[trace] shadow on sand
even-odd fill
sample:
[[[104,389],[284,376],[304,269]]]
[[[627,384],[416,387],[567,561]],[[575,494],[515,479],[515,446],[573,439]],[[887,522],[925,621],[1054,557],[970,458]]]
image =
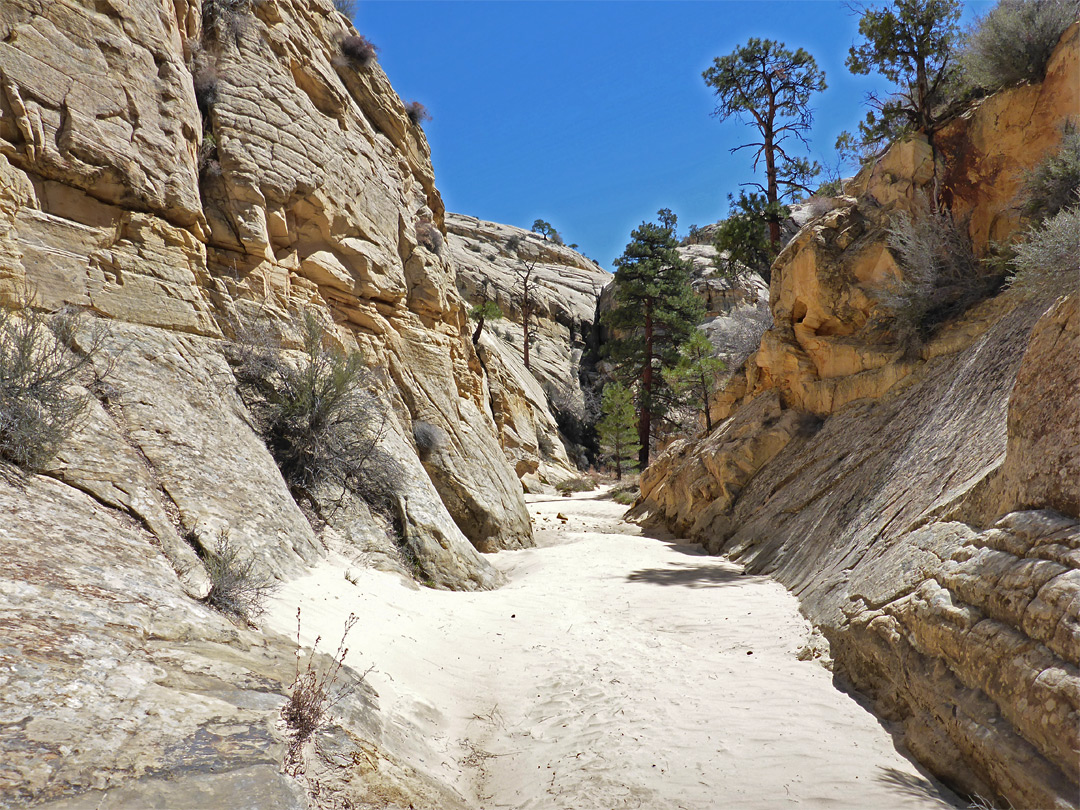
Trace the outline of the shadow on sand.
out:
[[[662,568],[643,569],[629,573],[627,581],[666,586],[681,586],[695,588],[717,587],[744,584],[756,578],[746,576],[739,572],[713,564],[697,565],[689,563],[672,563],[668,567]]]

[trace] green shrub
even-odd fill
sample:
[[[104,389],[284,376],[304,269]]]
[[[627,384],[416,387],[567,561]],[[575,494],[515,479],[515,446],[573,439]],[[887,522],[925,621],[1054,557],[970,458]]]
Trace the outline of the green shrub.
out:
[[[209,605],[224,613],[235,616],[247,623],[263,613],[265,600],[275,591],[279,583],[258,570],[254,557],[242,558],[238,550],[232,546],[227,531],[223,530],[219,534],[215,547],[203,555],[203,563],[212,585],[211,590],[206,600]]]
[[[1063,130],[1061,144],[1058,150],[1044,158],[1037,167],[1027,174],[1021,193],[1024,199],[1022,210],[1024,217],[1036,225],[1052,217],[1065,208],[1075,204],[1077,194],[1080,190],[1080,133],[1075,124],[1067,123]]]
[[[75,383],[93,374],[92,360],[100,349],[105,335],[104,330],[95,329],[81,352],[74,351],[76,333],[79,328],[79,317],[69,312],[62,312],[51,317],[30,307],[32,295],[21,296],[19,313],[0,308],[0,459],[33,472],[42,469],[55,455],[60,446],[77,426],[89,401],[89,394],[72,389]]]
[[[234,368],[239,391],[284,478],[295,494],[312,498],[319,487],[328,484],[354,493],[378,510],[394,517],[402,473],[399,463],[379,446],[387,425],[386,409],[368,389],[373,383],[373,376],[359,351],[348,353],[324,343],[322,328],[312,313],[305,312],[300,320],[304,350],[294,364],[280,354],[280,341],[264,326],[248,326],[239,331],[239,342],[226,348],[226,356]]]
[[[628,506],[633,504],[637,499],[638,495],[636,485],[633,490],[625,489],[617,490],[612,493],[612,499],[617,503]]]
[[[1077,18],[1080,5],[1076,0],[1000,0],[989,12],[978,20],[967,34],[959,58],[966,81],[977,87],[990,90],[1027,81],[1038,82],[1044,78],[1047,63],[1062,34]]]
[[[1074,206],[1060,211],[1056,215],[1028,231],[1024,240],[1014,246],[1015,256],[1012,262],[1015,271],[1010,281],[1010,287],[1019,291],[1027,298],[1051,298],[1068,293],[1077,289],[1077,274],[1080,267],[1080,199],[1074,198]]]

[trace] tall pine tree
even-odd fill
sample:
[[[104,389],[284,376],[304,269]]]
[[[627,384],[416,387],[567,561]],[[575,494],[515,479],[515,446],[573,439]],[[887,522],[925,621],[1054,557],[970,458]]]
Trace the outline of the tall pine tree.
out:
[[[663,379],[662,370],[678,363],[680,345],[688,338],[704,315],[703,305],[693,293],[690,282],[690,264],[679,257],[676,235],[676,216],[668,209],[660,209],[657,223],[644,222],[631,233],[631,241],[620,258],[616,260],[614,307],[602,317],[611,334],[607,349],[609,358],[615,365],[615,376],[629,384],[636,382],[639,453],[640,468],[644,469],[649,464],[650,442],[672,399],[670,388]]]

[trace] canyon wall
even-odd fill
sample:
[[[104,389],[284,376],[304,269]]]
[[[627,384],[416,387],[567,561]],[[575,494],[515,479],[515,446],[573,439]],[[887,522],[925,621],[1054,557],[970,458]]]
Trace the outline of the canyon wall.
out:
[[[882,293],[905,272],[887,243],[886,230],[896,213],[914,211],[920,194],[943,189],[957,219],[966,223],[977,253],[1016,231],[1022,175],[1060,142],[1062,124],[1079,110],[1077,25],[1064,35],[1042,84],[1009,89],[987,99],[940,134],[935,147],[917,138],[895,145],[801,229],[774,264],[770,294],[774,323],[739,378],[713,404],[721,425],[701,441],[678,441],[642,475],[642,495],[631,514],[691,537],[783,582],[799,596],[805,613],[828,636],[839,676],[870,695],[916,758],[959,790],[1029,808],[1075,808],[1078,786],[1077,728],[1080,724],[1080,450],[1079,326],[1075,268],[1062,268],[1066,297],[1039,301],[1006,290],[951,319],[922,343],[900,342]]]
[[[597,303],[612,275],[572,249],[525,230],[451,213],[446,218],[450,256],[456,265],[458,289],[470,305],[493,301],[505,317],[486,321],[476,350],[486,367],[503,449],[526,486],[533,489],[579,476],[577,466],[586,466],[574,433],[597,403],[586,402],[582,384],[591,372],[587,357],[597,349]],[[522,276],[531,264],[530,368],[524,368],[524,330],[522,324]]]
[[[478,552],[532,545],[520,481],[503,457],[487,378],[467,330],[466,311],[444,240],[444,214],[424,136],[376,62],[364,59],[349,21],[328,0],[12,1],[0,5],[0,304],[49,312],[82,311],[74,351],[92,351],[93,373],[80,381],[91,400],[75,432],[39,474],[0,474],[3,616],[0,712],[0,806],[48,801],[71,807],[102,802],[224,805],[248,791],[261,806],[335,806],[379,791],[406,806],[455,807],[461,799],[394,753],[408,747],[353,674],[355,690],[297,780],[280,773],[287,733],[276,720],[294,674],[295,642],[228,621],[204,603],[211,585],[203,562],[221,540],[279,582],[326,557],[387,568],[437,588],[496,588],[501,578]],[[349,493],[321,490],[298,504],[253,425],[226,353],[254,351],[244,335],[257,331],[295,350],[305,317],[315,318],[338,348],[362,352],[370,375],[370,417],[396,473],[391,519]]]

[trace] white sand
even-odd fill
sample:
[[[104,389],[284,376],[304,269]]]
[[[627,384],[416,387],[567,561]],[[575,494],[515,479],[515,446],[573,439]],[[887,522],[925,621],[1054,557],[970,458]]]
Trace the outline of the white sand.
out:
[[[795,659],[811,633],[792,596],[771,579],[740,575],[738,566],[700,553],[700,548],[641,537],[637,528],[617,520],[624,508],[588,492],[573,498],[530,499],[540,548],[489,556],[509,577],[509,584],[494,593],[467,594],[410,589],[396,576],[354,567],[347,582],[340,566],[327,564],[278,593],[268,624],[281,632],[295,633],[295,608],[302,605],[305,644],[319,632],[331,653],[350,610],[362,617],[350,641],[349,664],[360,670],[375,667],[367,678],[380,694],[380,709],[403,726],[428,772],[452,784],[481,808],[526,808],[688,810],[799,807],[885,810],[960,807],[896,750],[889,735],[871,713],[833,686],[831,674],[819,664]],[[570,518],[565,526],[554,517],[560,510]]]

